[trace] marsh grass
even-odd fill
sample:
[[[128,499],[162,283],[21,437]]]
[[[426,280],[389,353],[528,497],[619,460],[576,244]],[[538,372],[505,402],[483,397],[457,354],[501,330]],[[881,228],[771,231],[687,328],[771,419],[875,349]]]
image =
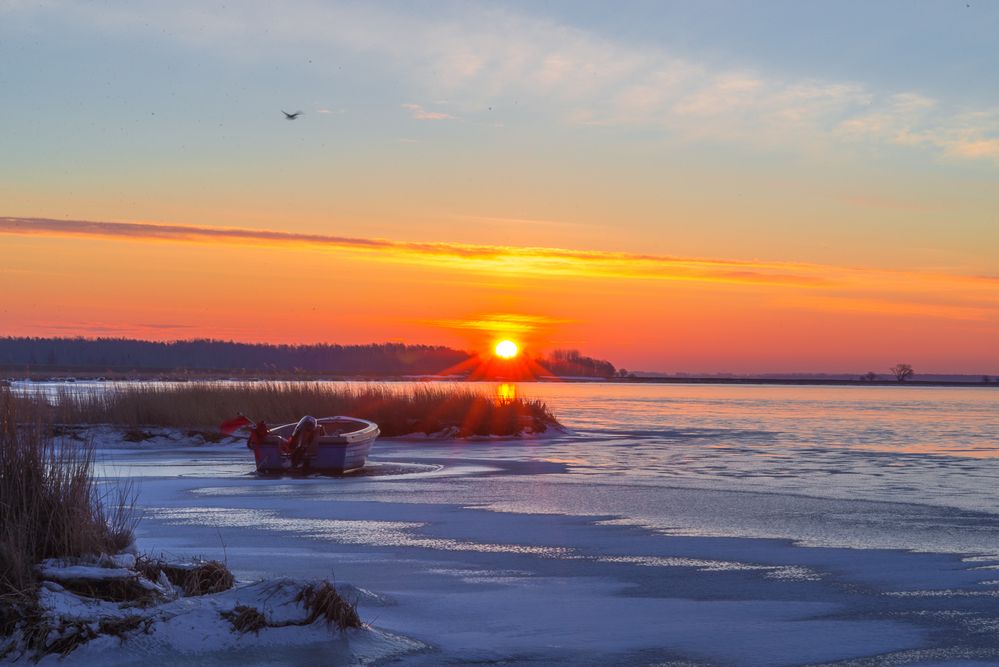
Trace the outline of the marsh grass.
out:
[[[162,560],[141,556],[136,561],[136,570],[149,581],[158,581],[162,572],[172,584],[181,588],[185,596],[199,596],[215,594],[232,588],[235,584],[235,578],[225,564],[217,560],[203,561],[187,565],[172,564]]]
[[[305,618],[299,620],[271,621],[257,608],[245,605],[238,605],[232,610],[220,612],[220,616],[230,622],[234,630],[242,634],[249,632],[257,633],[264,628],[276,628],[292,626],[308,626],[322,620],[330,629],[334,626],[341,630],[364,628],[356,609],[356,601],[348,600],[339,593],[334,585],[328,581],[307,583],[299,591],[293,599],[307,611]]]
[[[222,618],[230,621],[234,630],[242,634],[250,632],[257,634],[263,629],[269,626],[267,619],[257,608],[245,605],[237,605],[233,610],[221,612]]]
[[[271,621],[257,608],[245,605],[237,605],[234,609],[220,612],[220,616],[231,623],[233,630],[243,634],[250,632],[258,634],[261,629],[294,626],[308,626],[322,620],[330,629],[334,626],[341,630],[362,628],[364,625],[356,611],[356,602],[344,598],[328,580],[305,584],[296,595],[295,602],[303,606],[306,612],[306,618],[298,620]]]
[[[0,595],[16,597],[35,586],[34,566],[47,558],[69,558],[106,553],[116,553],[130,544],[136,520],[133,491],[127,484],[110,489],[101,486],[92,476],[94,449],[89,443],[64,439],[57,442],[52,436],[51,413],[36,401],[18,399],[7,389],[0,389]]]
[[[66,590],[78,596],[138,606],[150,606],[162,600],[162,595],[144,586],[137,576],[127,576],[129,577],[83,578],[76,579],[59,577],[57,582]]]
[[[327,625],[335,625],[341,630],[351,628],[362,628],[363,624],[356,610],[356,602],[349,601],[339,594],[334,585],[327,581],[316,584],[309,584],[303,587],[294,600],[304,606],[308,613],[305,623],[310,625],[318,620],[324,620]]]
[[[117,636],[123,645],[130,633],[140,630],[144,633],[149,633],[155,622],[154,618],[135,614],[122,617],[105,617],[100,619],[98,625],[98,633],[104,635]]]
[[[79,647],[102,635],[118,637],[122,645],[130,635],[139,631],[146,633],[150,632],[155,619],[138,615],[130,615],[122,617],[102,617],[94,621],[61,617],[57,619],[49,619],[37,609],[24,618],[24,649],[31,653],[33,662],[37,662],[47,655],[67,656]],[[7,647],[9,652],[13,652],[16,647],[13,643]]]
[[[457,436],[490,435],[513,435],[529,431],[540,432],[559,423],[543,401],[521,399],[499,400],[470,388],[451,385],[426,385],[395,387],[379,384],[355,386],[312,382],[273,382],[251,383],[193,382],[180,384],[148,384],[117,386],[88,391],[64,390],[47,403],[55,421],[60,424],[110,424],[126,427],[136,440],[146,437],[143,427],[158,426],[212,430],[223,421],[240,414],[275,425],[296,421],[304,415],[323,416],[346,415],[375,421],[385,437],[419,433],[431,434],[451,429]]]

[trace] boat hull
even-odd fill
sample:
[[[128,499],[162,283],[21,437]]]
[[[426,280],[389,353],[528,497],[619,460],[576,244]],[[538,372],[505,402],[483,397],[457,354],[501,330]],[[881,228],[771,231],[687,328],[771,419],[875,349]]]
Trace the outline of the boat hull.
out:
[[[305,472],[342,473],[363,467],[373,444],[379,433],[378,426],[365,420],[339,417],[331,417],[317,420],[327,433],[320,433],[306,449],[300,466],[294,466],[292,458],[281,449],[284,438],[288,437],[295,425],[291,424],[272,429],[268,437],[254,447],[257,471],[261,473],[278,473],[294,470]]]

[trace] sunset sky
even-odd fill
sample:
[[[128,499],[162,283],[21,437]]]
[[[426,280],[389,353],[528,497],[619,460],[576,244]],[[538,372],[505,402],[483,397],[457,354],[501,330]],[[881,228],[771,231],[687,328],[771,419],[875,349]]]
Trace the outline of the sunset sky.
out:
[[[458,3],[194,2],[106,3],[5,1],[0,12],[0,335],[121,336],[160,340],[205,337],[264,342],[412,342],[481,350],[508,336],[533,353],[571,347],[630,369],[674,372],[869,371],[908,361],[920,372],[999,373],[999,2],[570,2]],[[280,110],[305,113],[288,122]]]

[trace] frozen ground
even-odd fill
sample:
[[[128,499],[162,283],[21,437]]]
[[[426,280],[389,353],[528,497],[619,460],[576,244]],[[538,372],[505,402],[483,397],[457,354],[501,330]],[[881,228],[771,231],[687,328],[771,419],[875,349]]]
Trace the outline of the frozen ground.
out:
[[[103,474],[137,479],[143,519],[138,532],[140,550],[170,556],[224,558],[243,582],[280,577],[333,578],[372,592],[360,599],[360,613],[371,629],[282,647],[280,642],[226,636],[216,651],[207,640],[168,649],[171,664],[286,664],[759,665],[999,665],[999,526],[994,515],[953,505],[884,502],[870,489],[851,500],[850,485],[864,486],[855,475],[805,496],[797,486],[738,485],[740,467],[688,453],[694,466],[722,465],[717,476],[675,478],[622,474],[611,465],[593,466],[599,436],[584,432],[543,440],[488,442],[378,441],[366,473],[335,477],[258,479],[252,472],[251,458],[241,443],[208,444],[176,433],[139,444],[121,443],[112,431],[98,431]],[[146,663],[156,651],[131,642],[115,650],[117,665]],[[609,441],[627,462],[628,451],[652,446],[636,435],[620,433]],[[94,653],[82,652],[66,664],[93,659]]]

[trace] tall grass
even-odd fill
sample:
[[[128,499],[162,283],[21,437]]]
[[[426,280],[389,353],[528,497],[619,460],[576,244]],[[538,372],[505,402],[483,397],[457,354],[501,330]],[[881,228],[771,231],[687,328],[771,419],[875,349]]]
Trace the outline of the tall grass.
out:
[[[74,557],[104,553],[116,553],[131,542],[134,523],[129,489],[120,487],[105,494],[92,476],[95,450],[89,445],[71,441],[55,443],[48,412],[38,402],[16,397],[8,389],[0,389],[0,596],[18,595],[32,588],[35,580],[33,568],[40,561],[49,558]]]
[[[54,398],[51,409],[57,422],[65,424],[110,424],[131,427],[154,426],[213,429],[220,423],[239,414],[274,425],[298,420],[303,415],[324,416],[347,415],[377,422],[384,436],[439,432],[452,427],[460,436],[517,434],[526,430],[541,431],[559,424],[544,402],[524,399],[498,400],[473,389],[450,385],[426,385],[403,387],[384,385],[337,385],[315,382],[280,382],[246,383],[193,382],[181,384],[151,384],[117,386],[89,391],[64,391]]]

